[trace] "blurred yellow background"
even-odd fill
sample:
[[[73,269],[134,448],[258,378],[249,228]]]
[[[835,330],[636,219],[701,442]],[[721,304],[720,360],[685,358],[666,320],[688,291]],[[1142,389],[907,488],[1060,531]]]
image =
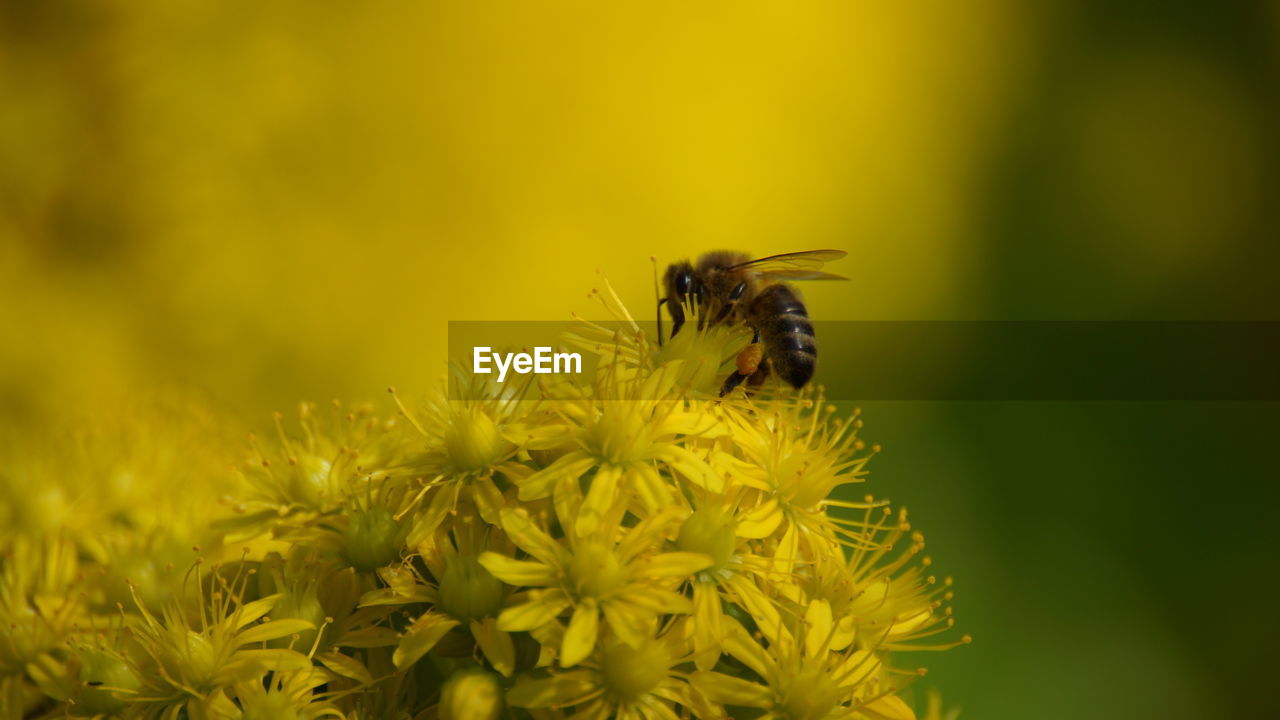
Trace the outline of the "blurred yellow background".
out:
[[[1033,29],[1008,1],[984,0],[959,6],[823,4],[800,11],[771,3],[648,3],[629,8],[595,3],[390,3],[355,10],[343,3],[29,3],[7,8],[0,67],[5,109],[0,116],[0,308],[0,407],[8,417],[36,417],[54,407],[104,401],[161,381],[196,385],[249,418],[305,397],[368,396],[390,383],[413,387],[436,374],[447,319],[558,319],[583,308],[598,267],[647,318],[653,304],[650,255],[663,262],[723,245],[764,254],[831,246],[851,250],[856,288],[811,290],[829,318],[972,316],[959,295],[973,264],[976,165],[989,149]]]
[[[558,319],[593,308],[585,296],[602,270],[637,314],[653,312],[651,255],[662,263],[720,246],[763,254],[834,246],[851,252],[836,268],[854,282],[803,288],[813,313],[824,319],[1276,319],[1276,290],[1280,11],[1272,1],[1203,8],[1189,2],[741,3],[402,3],[50,1],[0,3],[0,434],[1,447],[79,414],[104,415],[164,388],[205,397],[226,429],[260,428],[302,399],[376,399],[388,384],[415,394],[442,373],[447,320]],[[1241,717],[1257,713],[1274,683],[1274,582],[1248,589],[1276,543],[1263,512],[1279,500],[1265,474],[1276,413],[1255,408],[944,408],[887,404],[867,410],[868,437],[887,441],[872,473],[930,529],[939,563],[960,580],[957,611],[978,642],[931,663],[931,680],[976,717]],[[1205,511],[1233,512],[1231,530],[1176,531],[1205,520]],[[1199,483],[1208,479],[1229,490],[1215,505]]]

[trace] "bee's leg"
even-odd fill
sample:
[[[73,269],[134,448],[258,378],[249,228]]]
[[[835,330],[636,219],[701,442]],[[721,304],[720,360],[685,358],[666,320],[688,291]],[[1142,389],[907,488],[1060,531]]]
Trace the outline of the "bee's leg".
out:
[[[656,316],[657,324],[657,339],[659,347],[663,346],[662,313],[662,305],[667,302],[667,298],[660,298],[657,302],[657,312]]]
[[[771,370],[768,360],[763,359],[757,369],[747,380],[748,387],[754,389],[762,385],[769,375]]]
[[[746,346],[739,355],[736,362],[737,367],[734,373],[727,378],[721,389],[720,396],[722,397],[730,392],[745,380],[755,376],[759,371],[761,365],[767,362],[763,356],[763,348],[759,343],[759,332],[756,328],[752,343]]]
[[[716,316],[710,325],[715,325],[724,321],[732,312],[745,291],[747,284],[745,281],[736,285],[730,293],[726,302],[720,309]],[[753,342],[758,342],[758,332],[757,337]]]
[[[685,317],[683,304],[676,299],[670,298],[666,298],[666,305],[672,317],[672,330],[669,337],[674,337],[681,329],[685,321]]]
[[[725,381],[720,391],[719,396],[724,397],[749,377],[735,370]]]

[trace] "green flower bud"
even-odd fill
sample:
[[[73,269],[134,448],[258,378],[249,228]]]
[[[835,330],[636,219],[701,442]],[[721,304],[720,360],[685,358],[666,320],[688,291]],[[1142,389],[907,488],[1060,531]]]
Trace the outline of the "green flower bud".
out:
[[[291,494],[295,500],[307,506],[318,507],[323,503],[330,491],[330,479],[331,463],[324,458],[309,454],[305,454],[293,461],[289,475],[289,483]]]
[[[73,714],[84,716],[116,713],[123,709],[126,703],[119,691],[133,691],[140,688],[141,682],[121,658],[96,650],[81,652],[78,678],[82,686],[70,708]]]
[[[438,713],[440,720],[497,720],[503,708],[502,690],[499,675],[479,668],[468,668],[454,672],[445,683],[442,690]]]
[[[296,618],[310,621],[316,627],[298,632],[296,641],[291,635],[267,641],[269,646],[275,648],[291,648],[307,654],[315,643],[320,629],[324,623],[326,615],[314,588],[296,588],[283,593],[272,608],[270,615],[272,619]]]
[[[616,698],[625,703],[632,702],[653,690],[666,678],[671,661],[661,644],[654,642],[646,642],[638,650],[620,643],[607,648],[603,656],[602,669],[604,683]]]
[[[506,453],[510,445],[501,435],[494,421],[484,412],[480,410],[459,411],[452,414],[444,438],[446,451],[451,462],[458,471],[469,472],[483,470],[495,463]]]
[[[355,510],[350,513],[348,526],[345,534],[346,544],[346,556],[351,565],[361,571],[370,571],[389,565],[400,557],[402,529],[389,510],[380,506],[375,506],[366,510]]]
[[[570,574],[579,597],[601,598],[625,584],[629,579],[628,569],[618,560],[612,549],[594,540],[582,542],[576,549],[570,562]]]
[[[829,674],[821,670],[814,670],[793,678],[781,704],[787,720],[819,720],[828,716],[835,707],[841,695],[840,691]]]
[[[503,584],[483,567],[474,555],[459,555],[450,559],[440,580],[437,601],[439,609],[459,620],[466,621],[477,620],[495,614],[501,606],[503,598]]]
[[[711,571],[723,569],[731,559],[737,543],[734,531],[734,520],[732,514],[719,507],[712,505],[706,505],[696,511],[685,520],[678,534],[677,545],[681,551],[705,554],[713,558],[714,564],[706,570]]]

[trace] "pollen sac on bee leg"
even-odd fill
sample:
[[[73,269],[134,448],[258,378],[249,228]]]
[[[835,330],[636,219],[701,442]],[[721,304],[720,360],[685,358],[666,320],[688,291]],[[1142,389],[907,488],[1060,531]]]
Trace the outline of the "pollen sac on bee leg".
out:
[[[748,345],[738,356],[736,362],[738,373],[744,376],[750,376],[754,374],[763,360],[763,345],[757,341]]]
[[[772,370],[768,359],[762,359],[755,371],[747,380],[747,384],[749,388],[757,388],[761,386],[767,378]]]
[[[750,378],[749,387],[757,387],[768,373],[767,361],[764,357],[764,346],[758,342],[753,342],[745,347],[736,359],[736,371],[727,378],[722,386],[720,393],[721,398]]]

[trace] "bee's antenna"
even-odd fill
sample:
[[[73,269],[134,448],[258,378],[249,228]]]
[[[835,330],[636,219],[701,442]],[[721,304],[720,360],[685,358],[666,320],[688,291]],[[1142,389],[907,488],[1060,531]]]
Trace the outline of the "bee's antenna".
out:
[[[657,336],[659,348],[663,345],[662,316],[662,305],[666,299],[661,297],[660,284],[658,278],[657,261],[655,256],[651,256],[650,258],[653,269],[653,275],[657,312],[656,316],[657,322]]]

